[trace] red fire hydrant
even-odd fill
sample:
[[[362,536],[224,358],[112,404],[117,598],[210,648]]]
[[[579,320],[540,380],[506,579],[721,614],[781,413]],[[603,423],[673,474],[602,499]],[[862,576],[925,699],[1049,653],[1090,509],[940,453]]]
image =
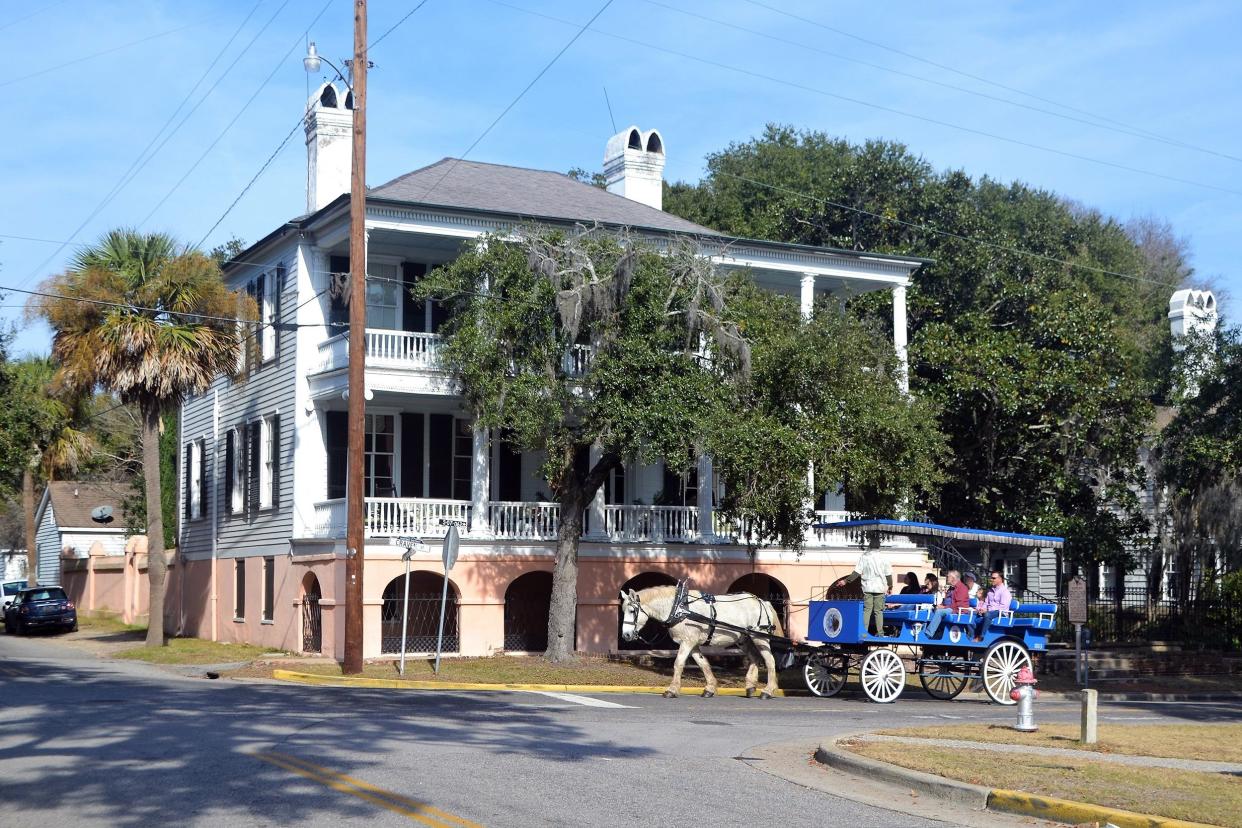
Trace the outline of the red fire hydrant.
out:
[[[1015,686],[1009,696],[1018,703],[1017,714],[1017,721],[1013,729],[1024,732],[1033,732],[1038,729],[1034,717],[1033,701],[1039,695],[1036,686],[1037,682],[1030,667],[1024,666],[1018,673]]]

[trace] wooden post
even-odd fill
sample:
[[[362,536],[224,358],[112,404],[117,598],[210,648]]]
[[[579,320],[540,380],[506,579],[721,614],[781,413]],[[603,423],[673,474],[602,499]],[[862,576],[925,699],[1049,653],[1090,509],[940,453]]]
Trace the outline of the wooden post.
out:
[[[364,509],[365,365],[365,284],[367,267],[365,227],[366,207],[365,171],[367,59],[367,0],[354,0],[354,56],[352,64],[353,137],[350,212],[350,315],[348,371],[347,484],[347,534],[345,632],[343,674],[359,674],[363,668],[363,583],[365,538]]]

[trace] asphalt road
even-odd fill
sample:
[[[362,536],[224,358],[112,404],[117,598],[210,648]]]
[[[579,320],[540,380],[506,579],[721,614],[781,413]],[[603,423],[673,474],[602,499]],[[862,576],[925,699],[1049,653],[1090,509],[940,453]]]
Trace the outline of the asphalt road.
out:
[[[878,726],[950,721],[1011,722],[1013,710],[975,701],[935,702],[911,692],[893,705],[872,705],[859,694],[831,699],[662,698],[644,695],[555,696],[531,693],[475,693],[356,690],[183,678],[143,664],[101,660],[53,641],[2,636],[0,651],[0,823],[87,825],[321,825],[560,826],[801,825],[914,826],[945,824],[886,809],[886,792],[873,786],[865,804],[829,792],[858,796],[855,782],[810,765],[806,746],[835,735]],[[1238,721],[1242,703],[1104,705],[1103,721]],[[1043,721],[1075,719],[1076,704],[1045,701],[1038,710]],[[817,778],[816,790],[788,780]],[[900,807],[906,792],[892,791],[892,806]],[[962,821],[946,812],[945,823]]]

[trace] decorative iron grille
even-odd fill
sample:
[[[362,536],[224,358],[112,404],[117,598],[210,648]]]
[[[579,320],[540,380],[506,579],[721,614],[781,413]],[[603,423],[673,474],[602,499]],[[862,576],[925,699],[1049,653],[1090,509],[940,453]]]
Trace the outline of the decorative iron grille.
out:
[[[322,612],[320,602],[320,596],[317,592],[307,593],[304,599],[302,610],[303,638],[303,652],[310,653],[320,653],[322,649]]]
[[[441,593],[410,592],[409,607],[406,629],[406,652],[432,652],[436,649],[441,599]],[[384,594],[381,619],[381,653],[400,653],[402,640],[401,630],[403,589],[394,591],[390,588]],[[450,589],[446,600],[443,642],[442,651],[447,652],[458,652],[460,648],[458,605],[456,594]]]

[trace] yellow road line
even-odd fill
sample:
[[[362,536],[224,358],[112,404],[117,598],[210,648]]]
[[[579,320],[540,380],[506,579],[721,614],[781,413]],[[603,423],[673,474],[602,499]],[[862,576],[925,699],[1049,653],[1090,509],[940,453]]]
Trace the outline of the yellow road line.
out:
[[[324,785],[339,792],[351,795],[435,828],[452,828],[457,825],[466,828],[483,828],[479,824],[466,820],[422,802],[403,796],[297,757],[275,752],[263,752],[252,754],[258,758]]]

